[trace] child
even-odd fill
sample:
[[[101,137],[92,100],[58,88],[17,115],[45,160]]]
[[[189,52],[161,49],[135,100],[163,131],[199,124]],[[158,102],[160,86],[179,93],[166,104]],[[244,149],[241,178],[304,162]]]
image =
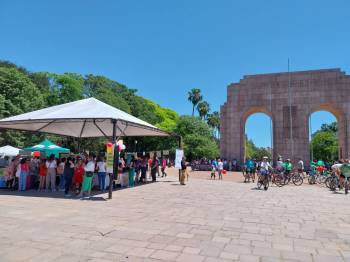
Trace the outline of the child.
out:
[[[214,165],[212,165],[211,178],[212,179],[213,177],[215,181],[216,174],[216,170]]]
[[[84,172],[85,172],[84,168],[84,164],[82,160],[83,159],[79,159],[76,167],[75,168],[74,175],[73,179],[76,187],[76,194],[77,196],[80,192],[80,190],[83,180]]]
[[[38,191],[44,190],[45,186],[45,181],[47,173],[46,160],[44,159],[42,159],[39,166],[39,187]]]

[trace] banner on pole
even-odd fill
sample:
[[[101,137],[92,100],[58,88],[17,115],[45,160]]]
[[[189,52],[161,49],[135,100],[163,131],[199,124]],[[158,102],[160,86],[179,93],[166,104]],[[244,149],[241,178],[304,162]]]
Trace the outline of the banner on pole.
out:
[[[114,155],[114,147],[112,143],[107,143],[106,150],[106,159],[107,173],[113,173],[113,169]]]
[[[182,149],[176,149],[175,165],[175,168],[177,168],[181,169],[181,162],[184,155],[184,153]]]

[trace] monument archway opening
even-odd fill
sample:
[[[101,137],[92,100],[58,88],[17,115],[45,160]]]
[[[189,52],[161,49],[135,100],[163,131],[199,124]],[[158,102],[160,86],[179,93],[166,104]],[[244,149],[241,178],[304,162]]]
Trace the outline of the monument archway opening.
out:
[[[271,117],[268,113],[264,112],[256,112],[251,114],[245,119],[244,132],[245,136],[244,143],[244,161],[248,158],[260,159],[264,156],[268,156],[271,160],[273,156],[273,122]]]
[[[315,160],[313,161],[321,160],[329,162],[336,160],[342,159],[343,150],[340,145],[339,132],[339,118],[341,118],[341,115],[336,115],[328,110],[324,109],[320,109],[311,113],[309,117],[309,139],[310,157],[310,161]]]

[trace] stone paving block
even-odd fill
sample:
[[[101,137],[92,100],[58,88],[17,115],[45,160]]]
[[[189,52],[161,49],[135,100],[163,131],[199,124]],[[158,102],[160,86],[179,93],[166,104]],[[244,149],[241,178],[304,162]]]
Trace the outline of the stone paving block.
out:
[[[167,245],[168,244],[163,243],[165,244],[161,243],[147,243],[147,248],[154,249],[160,249],[164,250]]]
[[[252,252],[252,248],[249,246],[237,245],[231,244],[229,244],[225,246],[224,251],[239,254],[251,254]]]
[[[259,256],[249,255],[240,255],[238,261],[243,262],[258,262],[260,261],[260,257]]]
[[[232,253],[226,252],[221,252],[219,257],[223,259],[227,259],[232,261],[233,260],[238,260],[239,256],[240,255]]]
[[[345,261],[340,257],[338,256],[322,255],[315,255],[313,259],[314,262],[341,262]]]
[[[281,251],[281,256],[283,259],[287,259],[300,261],[307,262],[313,261],[312,255],[309,253],[296,252],[286,251]]]
[[[111,246],[104,250],[107,252],[109,252],[121,254],[125,254],[130,250],[134,248],[130,246],[126,246],[116,243],[115,245]]]
[[[184,253],[182,254],[178,257],[176,259],[177,262],[201,262],[205,260],[205,256],[189,254],[184,254]]]
[[[150,256],[151,258],[163,260],[168,261],[172,261],[176,259],[181,253],[180,253],[169,251],[157,250],[159,251],[156,251]]]
[[[213,242],[217,242],[228,243],[232,240],[231,239],[226,237],[215,237],[212,239]]]
[[[263,257],[267,257],[280,258],[281,256],[281,252],[278,250],[272,248],[268,248],[254,247],[253,251],[253,255],[261,256]]]
[[[201,249],[199,248],[185,247],[182,252],[188,254],[192,254],[196,255],[200,253]]]
[[[184,233],[180,233],[175,236],[179,238],[184,238],[188,239],[193,238],[194,235],[192,234]]]
[[[30,248],[26,247],[22,247],[24,248],[18,248],[18,249],[11,252],[8,252],[2,255],[3,262],[4,261],[25,261],[30,259],[36,256],[39,256],[42,251],[39,249]]]
[[[175,245],[167,245],[165,248],[165,250],[177,252],[181,252],[184,248],[183,246]]]
[[[142,257],[145,258],[150,257],[150,255],[156,250],[147,248],[139,247],[135,248],[133,247],[127,251],[127,255],[132,256]]]
[[[218,257],[223,250],[224,249],[219,247],[213,246],[207,246],[206,248],[202,248],[200,254],[201,255],[208,257]]]

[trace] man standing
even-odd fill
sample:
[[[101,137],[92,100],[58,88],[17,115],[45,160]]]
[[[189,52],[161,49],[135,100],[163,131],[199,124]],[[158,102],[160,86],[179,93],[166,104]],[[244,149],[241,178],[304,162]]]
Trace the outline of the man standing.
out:
[[[223,166],[224,166],[222,161],[220,160],[222,159],[218,159],[217,167],[218,169],[218,174],[219,180],[222,180],[222,176]]]
[[[303,176],[304,168],[304,163],[302,159],[300,158],[298,162],[298,166],[297,164],[298,168],[298,173],[301,173]]]

